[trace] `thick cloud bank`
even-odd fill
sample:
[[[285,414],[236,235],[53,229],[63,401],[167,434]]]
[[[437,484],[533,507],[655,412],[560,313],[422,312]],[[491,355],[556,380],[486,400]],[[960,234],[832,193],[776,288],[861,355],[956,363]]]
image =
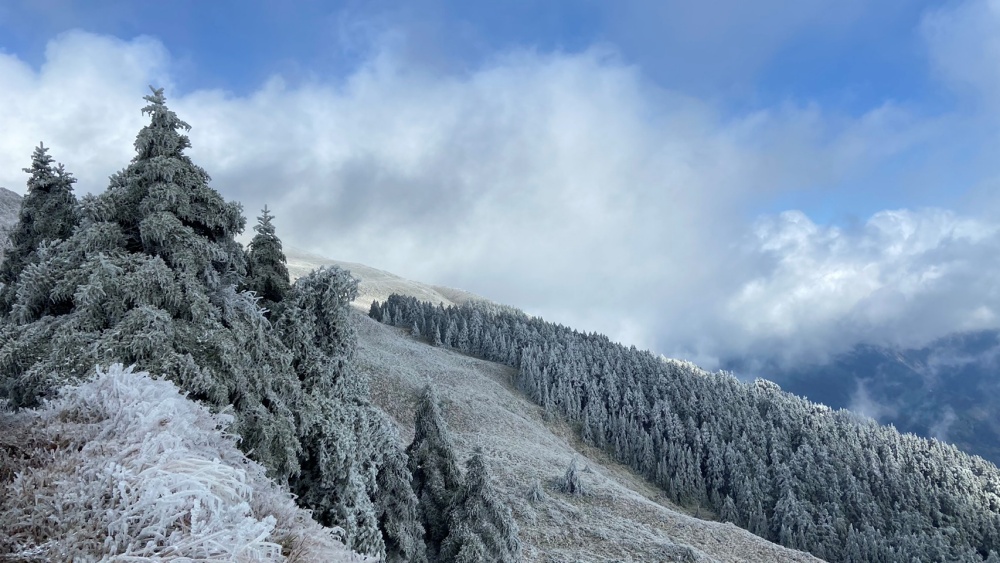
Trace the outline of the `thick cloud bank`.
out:
[[[730,297],[719,316],[739,325],[738,333],[752,337],[745,345],[754,347],[761,340],[770,340],[788,355],[840,348],[858,341],[918,346],[949,332],[997,327],[1000,296],[995,283],[1000,270],[996,257],[1000,251],[1000,231],[997,224],[959,216],[947,211],[928,209],[918,211],[900,210],[879,212],[866,223],[852,230],[818,226],[800,212],[791,211],[759,221],[746,251],[757,256],[755,263],[766,264],[758,277],[745,281],[736,294]]]
[[[35,69],[11,55],[0,55],[0,184],[22,193],[32,147],[43,140],[79,179],[78,191],[103,190],[107,176],[127,163],[147,84],[165,85],[170,106],[193,126],[191,156],[212,174],[214,188],[245,203],[250,218],[266,203],[274,210],[278,232],[288,245],[378,267],[422,281],[457,286],[579,328],[604,332],[625,342],[712,364],[718,358],[751,352],[796,357],[830,353],[860,340],[919,342],[956,330],[999,326],[1000,297],[991,285],[998,242],[997,221],[935,209],[883,211],[855,227],[827,227],[796,210],[774,215],[780,197],[816,193],[859,179],[918,148],[932,151],[934,139],[957,127],[949,119],[923,119],[891,101],[857,117],[830,115],[814,104],[789,104],[734,116],[705,101],[655,86],[607,47],[571,54],[507,53],[469,72],[445,74],[403,63],[391,40],[377,43],[364,63],[348,76],[291,85],[276,76],[246,98],[219,91],[170,92],[172,60],[168,47],[151,38],[124,40],[75,32],[51,40],[44,65]],[[940,14],[924,27],[953,25]]]

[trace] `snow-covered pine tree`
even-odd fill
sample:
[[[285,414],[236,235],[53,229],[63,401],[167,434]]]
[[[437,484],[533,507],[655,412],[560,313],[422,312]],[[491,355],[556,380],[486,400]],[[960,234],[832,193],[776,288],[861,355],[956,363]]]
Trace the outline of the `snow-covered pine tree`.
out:
[[[585,494],[585,489],[580,477],[580,471],[578,467],[576,458],[574,457],[571,462],[562,478],[558,480],[558,489],[562,492],[567,494],[579,496]]]
[[[142,111],[150,116],[150,123],[140,131],[134,144],[137,153],[129,166],[112,177],[99,218],[117,223],[124,233],[126,250],[159,256],[171,268],[194,276],[211,291],[240,282],[245,273],[246,261],[242,246],[233,238],[244,230],[245,222],[240,203],[226,201],[208,185],[210,178],[206,171],[193,163],[183,151],[191,146],[189,138],[180,131],[188,131],[191,127],[166,106],[162,88],[143,98],[150,103]]]
[[[721,521],[726,522],[730,522],[739,525],[740,522],[735,504],[732,498],[728,495],[726,495],[721,509],[719,515]]]
[[[383,319],[382,313],[382,309],[378,300],[374,300],[371,305],[369,311],[369,317],[381,323]]]
[[[419,505],[411,485],[412,477],[408,468],[408,459],[402,448],[398,446],[398,436],[393,425],[389,425],[391,440],[387,447],[377,478],[378,491],[376,502],[379,524],[386,547],[386,563],[426,563],[427,559],[423,527],[420,522]]]
[[[53,165],[54,160],[48,153],[48,148],[41,144],[32,152],[32,166],[23,170],[31,175],[27,183],[28,190],[22,202],[18,221],[9,234],[9,248],[5,251],[0,270],[0,315],[9,313],[14,298],[13,285],[25,266],[37,260],[37,248],[46,241],[58,241],[67,239],[80,221],[76,210],[77,201],[71,188],[76,179],[64,169],[63,164]]]
[[[359,374],[347,372],[356,347],[356,332],[350,318],[350,303],[357,295],[357,282],[348,271],[335,266],[320,268],[298,279],[285,298],[285,307],[274,323],[277,331],[293,354],[292,363],[305,391],[323,393],[348,401],[363,401],[369,395],[366,378]]]
[[[380,557],[385,554],[384,541],[378,527],[377,509],[371,498],[376,486],[377,458],[373,455],[374,445],[364,437],[375,431],[369,411],[331,397],[324,400],[317,391],[305,398],[297,413],[301,416],[300,438],[303,448],[300,473],[290,481],[291,489],[298,497],[299,503],[311,510],[315,519],[323,525],[341,527],[345,532],[345,544],[356,551]]]
[[[282,244],[276,233],[272,220],[274,217],[265,205],[254,229],[257,233],[250,242],[247,254],[247,275],[241,289],[252,291],[260,298],[260,305],[268,311],[264,314],[269,317],[290,290],[290,284],[286,258],[282,249]]]
[[[300,473],[291,484],[301,503],[313,510],[314,517],[323,524],[340,526],[346,531],[347,546],[360,552],[381,556],[386,553],[374,499],[377,493],[377,472],[389,443],[388,439],[372,439],[387,434],[385,416],[370,405],[367,379],[350,367],[356,344],[356,334],[350,319],[349,303],[357,296],[357,281],[345,270],[333,267],[320,269],[298,279],[286,297],[275,324],[278,334],[291,350],[293,367],[301,383],[303,393],[296,411],[300,440],[303,446]]]
[[[414,439],[406,452],[409,457],[409,466],[413,479],[413,489],[419,502],[421,521],[424,526],[428,557],[432,561],[437,561],[442,545],[450,530],[450,518],[456,496],[462,487],[463,481],[447,426],[441,414],[437,395],[432,386],[428,385],[423,390],[416,413]]]
[[[235,284],[244,269],[244,254],[234,237],[245,225],[238,204],[227,203],[208,183],[208,174],[182,153],[191,143],[180,131],[190,128],[166,107],[162,90],[154,90],[142,112],[150,115],[150,123],[136,136],[136,154],[129,166],[114,176],[107,192],[81,199],[81,224],[67,240],[40,247],[37,260],[22,271],[15,285],[10,317],[0,333],[0,388],[15,407],[33,405],[65,383],[91,374],[95,365],[121,362],[172,379],[192,397],[219,408],[232,408],[235,420],[231,430],[242,437],[240,445],[281,480],[298,471],[298,441],[291,406],[298,403],[300,384],[291,368],[289,351],[274,334],[250,294],[236,292]]]
[[[442,562],[469,563],[488,561],[502,563],[518,563],[521,558],[521,546],[518,527],[510,511],[493,486],[481,449],[477,448],[473,456],[468,460],[465,482],[451,512],[451,532],[442,545],[440,558]]]

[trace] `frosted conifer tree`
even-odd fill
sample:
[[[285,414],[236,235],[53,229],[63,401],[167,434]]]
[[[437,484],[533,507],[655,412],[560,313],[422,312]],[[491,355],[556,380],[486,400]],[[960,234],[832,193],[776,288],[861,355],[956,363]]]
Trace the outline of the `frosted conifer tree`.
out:
[[[411,485],[412,477],[408,469],[408,460],[403,450],[396,445],[397,439],[388,447],[377,477],[378,493],[376,497],[379,525],[385,542],[387,563],[426,563],[427,559],[424,541],[424,529],[420,522],[418,502]],[[393,439],[397,437],[393,426],[391,426]]]
[[[136,155],[127,168],[114,175],[106,193],[81,199],[81,224],[67,240],[40,247],[37,261],[23,270],[14,285],[10,319],[0,334],[0,387],[15,407],[33,405],[65,383],[86,376],[95,365],[119,362],[173,379],[189,396],[220,408],[232,406],[235,421],[231,429],[242,437],[240,445],[281,480],[297,472],[299,447],[291,405],[297,404],[300,385],[291,368],[290,352],[272,332],[250,293],[238,293],[234,286],[244,269],[244,253],[234,237],[245,225],[238,204],[227,203],[208,183],[208,174],[182,153],[191,144],[181,131],[190,128],[166,107],[162,90],[154,90],[143,110],[151,120],[136,136]]]
[[[268,310],[267,317],[284,298],[290,289],[289,275],[280,239],[276,235],[275,227],[272,222],[273,217],[265,205],[254,229],[257,233],[250,242],[247,254],[247,275],[242,288],[254,292],[260,299],[260,305]]]
[[[9,313],[13,298],[13,283],[26,265],[37,260],[37,248],[46,241],[58,241],[67,239],[79,221],[76,209],[77,201],[72,190],[72,185],[77,180],[60,165],[55,166],[46,146],[40,143],[33,153],[31,167],[23,170],[31,175],[27,183],[28,191],[22,202],[18,221],[9,234],[9,248],[5,251],[3,261],[0,267],[0,313]]]
[[[414,440],[407,449],[410,471],[413,476],[413,489],[419,502],[422,523],[424,527],[428,556],[431,561],[437,561],[439,552],[445,539],[449,534],[451,513],[455,498],[463,484],[462,477],[446,425],[441,414],[437,396],[432,387],[428,385],[423,391],[416,413]]]
[[[302,504],[312,509],[319,523],[343,527],[346,533],[347,544],[356,551],[382,556],[385,548],[373,499],[377,492],[376,476],[388,441],[371,438],[385,435],[387,422],[382,414],[368,403],[368,384],[362,374],[349,370],[356,344],[356,334],[350,319],[349,303],[357,296],[357,281],[345,270],[334,267],[320,269],[298,279],[287,296],[275,324],[278,333],[291,350],[293,367],[301,383],[303,394],[296,413],[300,439],[303,445],[300,476],[291,483]]]
[[[574,457],[562,478],[558,482],[558,487],[561,492],[572,495],[585,495],[585,489],[581,480],[576,458]]]
[[[112,177],[99,218],[116,222],[121,228],[127,250],[161,257],[168,266],[194,276],[211,290],[234,284],[245,274],[245,258],[242,248],[233,237],[243,231],[246,223],[239,203],[224,201],[218,192],[208,185],[210,178],[206,171],[193,163],[183,151],[190,146],[189,138],[180,131],[188,131],[191,127],[166,106],[162,88],[143,98],[150,103],[142,111],[150,116],[150,123],[140,131],[134,144],[137,154],[127,168]]]
[[[486,561],[502,563],[518,563],[521,559],[521,547],[518,528],[509,509],[493,486],[481,449],[477,449],[467,463],[467,471],[460,495],[456,498],[454,508],[451,514],[451,532],[442,545],[440,561],[467,563]]]

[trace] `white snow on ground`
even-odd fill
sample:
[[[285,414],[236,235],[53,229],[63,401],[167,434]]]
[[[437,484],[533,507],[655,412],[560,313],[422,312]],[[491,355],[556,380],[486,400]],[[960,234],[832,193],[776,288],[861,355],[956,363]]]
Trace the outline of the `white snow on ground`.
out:
[[[79,386],[64,388],[58,399],[37,410],[23,410],[15,414],[0,411],[0,542],[0,561],[239,561],[358,562],[367,560],[345,549],[335,530],[323,528],[296,506],[291,495],[266,477],[262,467],[244,456],[235,446],[235,437],[224,432],[230,417],[211,414],[207,409],[183,397],[173,383],[115,366]]]
[[[404,440],[412,440],[414,414],[419,391],[429,381],[440,391],[446,420],[450,424],[461,458],[468,459],[474,448],[481,445],[499,490],[506,496],[520,525],[525,560],[550,563],[615,561],[626,562],[678,561],[721,562],[814,562],[819,560],[810,555],[777,546],[731,524],[707,521],[688,514],[665,499],[659,489],[600,451],[582,444],[575,431],[559,420],[546,420],[541,409],[512,387],[513,369],[464,355],[411,338],[404,330],[383,325],[366,317],[372,299],[384,300],[392,292],[449,304],[448,291],[403,279],[372,268],[327,260],[321,263],[345,266],[360,280],[360,296],[355,302],[359,342],[356,366],[370,377],[373,401],[395,418]],[[552,481],[563,474],[573,459],[586,468],[582,478],[590,493],[582,498],[557,493]],[[546,495],[541,502],[528,502],[528,491],[536,479],[542,483]],[[459,299],[476,298],[461,291]]]

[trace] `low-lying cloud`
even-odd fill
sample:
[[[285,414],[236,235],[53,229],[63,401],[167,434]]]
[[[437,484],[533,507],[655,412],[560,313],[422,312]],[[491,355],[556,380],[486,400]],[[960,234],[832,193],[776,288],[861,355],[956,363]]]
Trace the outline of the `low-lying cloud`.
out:
[[[738,333],[751,336],[747,350],[770,338],[788,359],[828,348],[836,350],[857,342],[919,346],[949,332],[978,330],[997,327],[1000,299],[993,282],[1000,273],[1000,266],[994,258],[1000,250],[1000,230],[996,223],[964,217],[938,209],[881,211],[864,224],[852,229],[818,226],[801,212],[793,211],[760,220],[745,251],[758,257],[756,263],[767,264],[759,276],[745,281],[736,294],[728,299],[720,316],[740,326]]]
[[[789,104],[734,116],[707,102],[655,86],[608,47],[567,54],[511,51],[472,71],[449,74],[405,64],[389,43],[374,47],[365,62],[349,75],[290,86],[275,76],[248,97],[217,91],[170,92],[170,48],[151,38],[124,40],[76,32],[51,40],[45,65],[34,69],[11,55],[0,55],[0,184],[22,193],[31,149],[40,139],[79,178],[78,191],[104,190],[107,176],[127,164],[147,84],[165,85],[170,107],[193,126],[191,157],[211,173],[215,189],[244,203],[250,222],[265,203],[275,211],[278,231],[287,245],[373,266],[423,281],[457,286],[579,328],[604,332],[625,342],[713,365],[719,358],[750,353],[798,358],[836,351],[861,340],[918,343],[958,330],[1000,326],[1000,294],[988,281],[997,277],[998,221],[937,209],[883,211],[857,226],[828,227],[797,211],[760,215],[786,194],[822,193],[927,145],[953,125],[946,119],[925,119],[890,101],[858,117],[830,115],[814,104]]]

